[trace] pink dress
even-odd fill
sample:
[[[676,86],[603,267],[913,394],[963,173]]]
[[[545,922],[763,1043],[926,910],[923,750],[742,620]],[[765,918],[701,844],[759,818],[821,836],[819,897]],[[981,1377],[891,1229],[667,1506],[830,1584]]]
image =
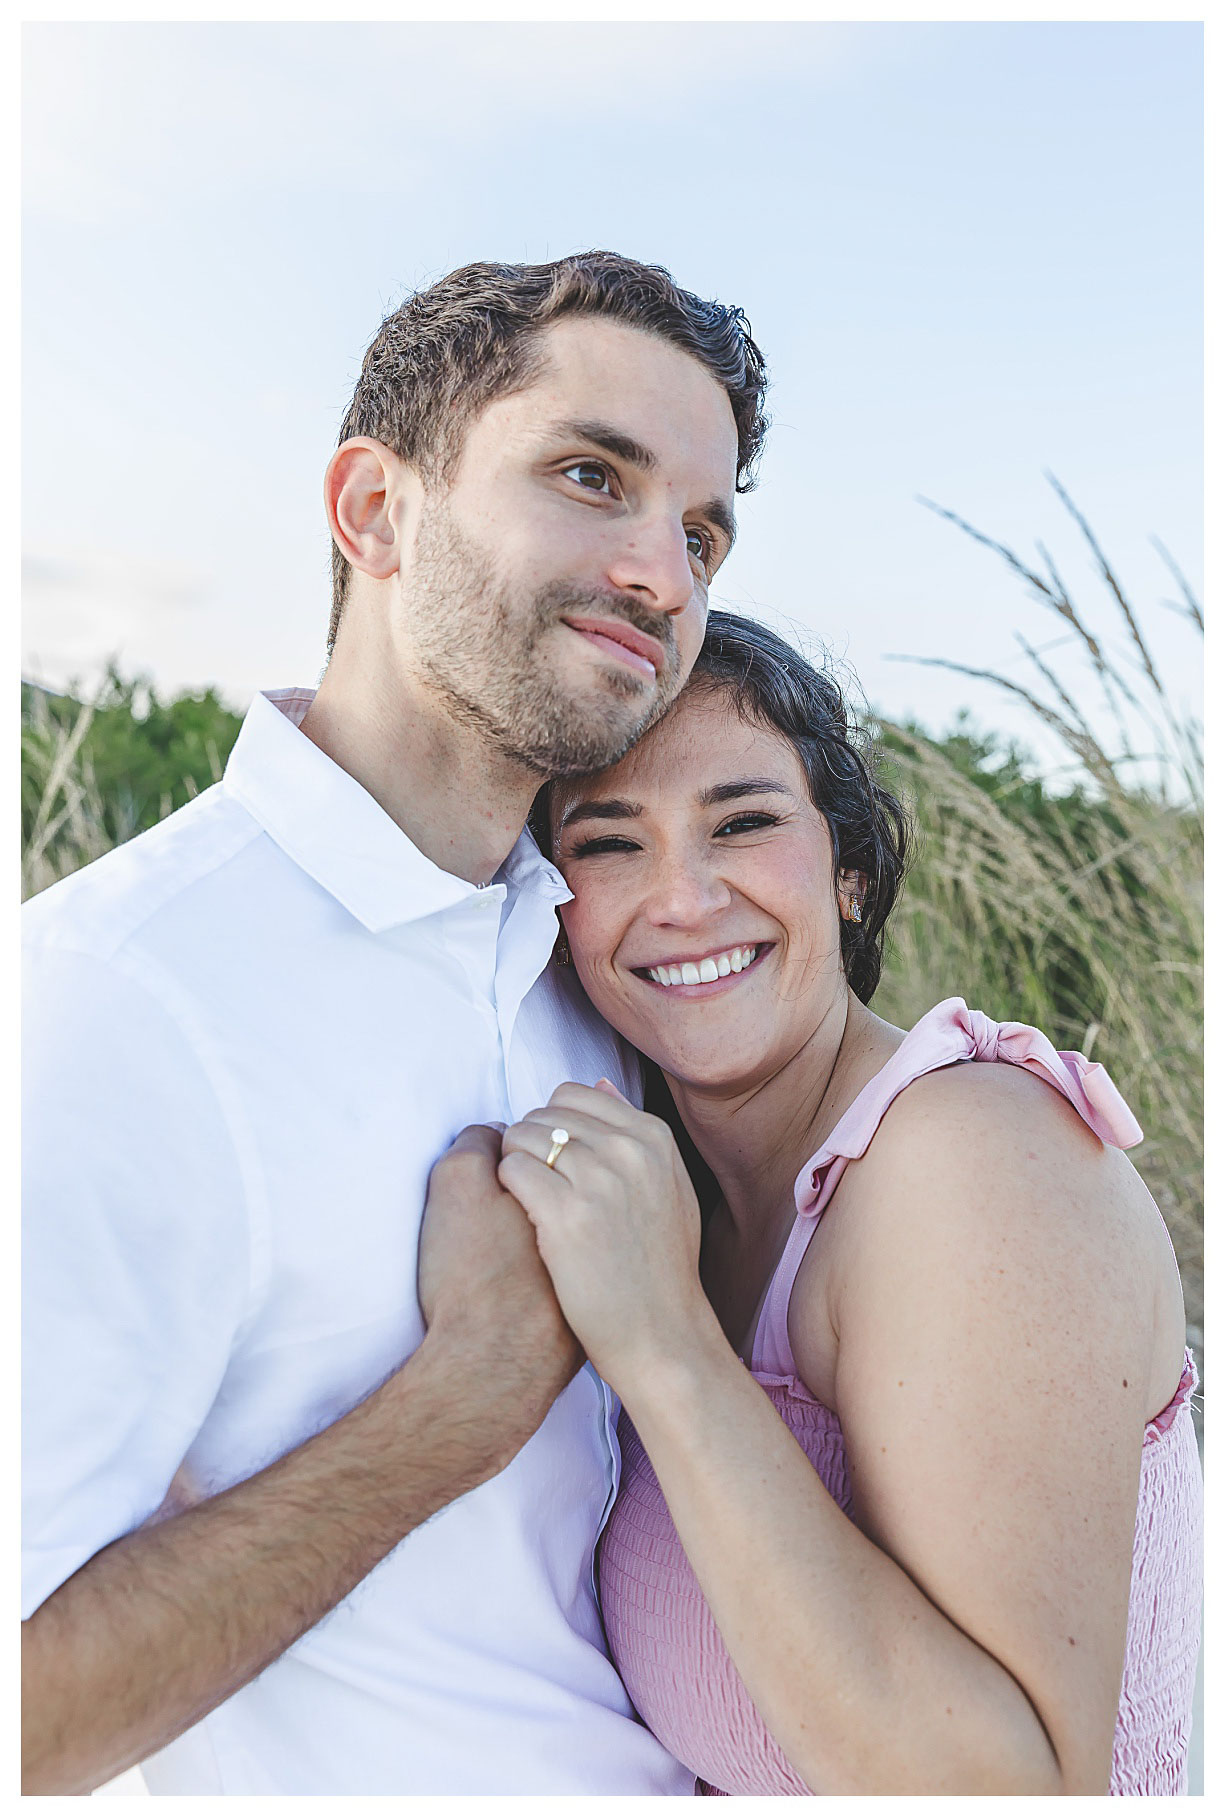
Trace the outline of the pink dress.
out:
[[[629,1419],[621,1416],[622,1485],[602,1544],[600,1570],[603,1615],[613,1657],[639,1714],[664,1744],[699,1777],[699,1790],[746,1795],[808,1793],[763,1723],[731,1661],[678,1538],[654,1472]],[[787,1334],[787,1309],[800,1261],[847,1163],[864,1154],[889,1104],[906,1085],[929,1071],[965,1060],[1013,1063],[1034,1071],[1067,1098],[1102,1141],[1128,1148],[1142,1133],[1104,1069],[1074,1053],[1058,1053],[1040,1032],[1016,1023],[998,1024],[950,998],[924,1016],[854,1102],[823,1148],[804,1166],[796,1185],[797,1218],[765,1297],[753,1344],[751,1370],[842,1511],[854,1518],[840,1420],[799,1381]],[[1109,1790],[1113,1794],[1172,1794],[1186,1792],[1186,1760],[1199,1641],[1202,1586],[1202,1478],[1189,1401],[1197,1379],[1189,1351],[1174,1399],[1146,1428],[1143,1444],[1124,1669]]]

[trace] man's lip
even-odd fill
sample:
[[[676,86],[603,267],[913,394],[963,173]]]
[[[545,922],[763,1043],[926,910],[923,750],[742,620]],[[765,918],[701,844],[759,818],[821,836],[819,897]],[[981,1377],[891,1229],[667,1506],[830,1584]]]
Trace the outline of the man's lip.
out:
[[[635,654],[650,662],[658,675],[663,673],[666,666],[666,653],[660,641],[629,626],[622,620],[571,616],[564,617],[563,622],[576,630],[594,632],[622,645]]]

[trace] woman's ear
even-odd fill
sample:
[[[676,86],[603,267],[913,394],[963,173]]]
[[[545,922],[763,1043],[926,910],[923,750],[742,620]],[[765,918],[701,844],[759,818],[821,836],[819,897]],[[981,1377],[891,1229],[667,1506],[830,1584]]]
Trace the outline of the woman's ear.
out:
[[[836,892],[841,919],[857,924],[862,922],[869,882],[867,874],[861,870],[840,869],[837,875]]]

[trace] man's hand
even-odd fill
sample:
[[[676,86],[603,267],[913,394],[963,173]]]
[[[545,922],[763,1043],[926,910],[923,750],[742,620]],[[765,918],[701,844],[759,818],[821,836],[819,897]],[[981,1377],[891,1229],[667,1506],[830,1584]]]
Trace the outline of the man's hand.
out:
[[[350,1413],[253,1477],[203,1502],[181,1476],[151,1522],[105,1547],[54,1592],[23,1625],[23,1791],[82,1794],[158,1750],[270,1664],[332,1608],[412,1529],[502,1470],[533,1433],[583,1360],[538,1254],[532,1228],[521,1208],[495,1179],[502,1138],[490,1127],[468,1128],[433,1171],[421,1244],[419,1290],[430,1331],[405,1364]]]
[[[419,1246],[418,1287],[422,1311],[432,1335],[461,1350],[467,1363],[487,1356],[489,1393],[505,1401],[507,1417],[524,1443],[585,1359],[583,1352],[563,1316],[537,1246],[535,1233],[519,1202],[499,1183],[497,1172],[503,1142],[499,1128],[475,1124],[464,1129],[431,1172]]]
[[[502,1404],[497,1372],[466,1367],[459,1343],[436,1345],[430,1333],[405,1364],[354,1410],[254,1476],[181,1511],[165,1504],[153,1521],[107,1545],[68,1579],[22,1624],[23,1793],[86,1793],[163,1747],[262,1671],[335,1606],[413,1529],[499,1472],[540,1421],[513,1423]]]

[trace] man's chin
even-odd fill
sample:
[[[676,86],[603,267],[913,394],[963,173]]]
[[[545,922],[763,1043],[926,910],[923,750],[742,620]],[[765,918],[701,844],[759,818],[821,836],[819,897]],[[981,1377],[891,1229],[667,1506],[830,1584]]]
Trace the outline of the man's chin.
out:
[[[590,775],[605,770],[622,759],[661,714],[656,710],[644,715],[640,702],[626,703],[623,712],[611,713],[606,699],[571,703],[571,710],[555,724],[549,736],[540,740],[531,756],[531,765],[550,780]]]

